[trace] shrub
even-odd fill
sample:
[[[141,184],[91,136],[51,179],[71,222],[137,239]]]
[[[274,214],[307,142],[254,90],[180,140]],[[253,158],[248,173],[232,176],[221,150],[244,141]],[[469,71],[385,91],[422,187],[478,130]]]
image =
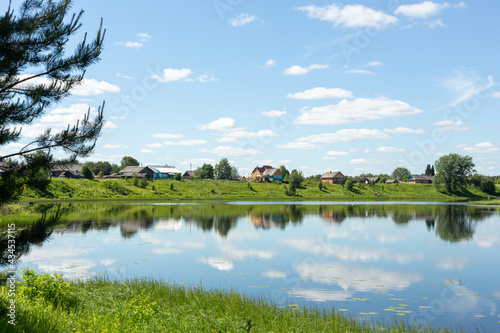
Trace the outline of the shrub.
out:
[[[489,194],[494,195],[496,192],[495,184],[491,178],[487,178],[485,177],[481,182],[481,190],[486,193]]]
[[[102,183],[104,187],[118,194],[125,195],[131,194],[129,193],[132,192],[123,186],[116,181],[105,181]]]
[[[323,189],[323,184],[324,183],[320,182],[318,184],[318,188],[321,192]]]
[[[353,184],[351,180],[347,180],[344,185],[345,189],[349,191],[352,191],[353,187]]]
[[[98,174],[98,177],[102,178],[103,176],[104,178],[104,174],[101,170]]]
[[[140,187],[142,188],[146,188],[148,184],[148,181],[146,177],[143,177],[140,182]]]
[[[180,173],[177,173],[176,175],[175,173],[174,180],[179,181],[181,181],[182,178]]]
[[[174,191],[174,185],[172,182],[170,185],[170,190]]]
[[[134,186],[138,186],[139,184],[139,180],[137,174],[134,174],[132,178],[132,183]]]
[[[87,164],[84,164],[80,170],[83,175],[86,179],[92,180],[93,178],[93,174],[91,170],[90,169]]]

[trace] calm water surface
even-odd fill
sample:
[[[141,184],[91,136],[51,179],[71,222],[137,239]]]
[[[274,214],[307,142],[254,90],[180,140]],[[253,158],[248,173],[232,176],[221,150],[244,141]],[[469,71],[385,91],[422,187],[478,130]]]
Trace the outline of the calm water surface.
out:
[[[46,272],[59,272],[71,277],[87,277],[106,273],[110,278],[144,277],[161,278],[173,283],[235,290],[251,296],[264,296],[282,306],[294,304],[334,308],[370,322],[398,317],[439,326],[472,330],[477,326],[487,331],[500,331],[500,211],[494,208],[469,206],[458,204],[420,203],[349,203],[345,202],[263,203],[236,202],[231,203],[153,204],[71,204],[63,206],[65,226],[56,229],[47,242],[32,248],[30,253],[21,258],[19,268],[29,267]]]

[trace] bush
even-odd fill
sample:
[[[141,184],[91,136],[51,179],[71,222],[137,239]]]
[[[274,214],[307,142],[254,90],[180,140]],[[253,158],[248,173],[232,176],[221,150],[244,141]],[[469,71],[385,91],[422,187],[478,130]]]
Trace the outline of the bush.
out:
[[[104,174],[101,170],[98,174],[98,177],[102,178],[103,176],[104,178]]]
[[[180,173],[177,173],[176,175],[175,173],[174,180],[179,181],[181,181],[182,178]]]
[[[285,191],[285,195],[288,196],[295,196],[296,192],[296,188],[291,184],[288,186],[284,185]]]
[[[345,189],[349,191],[352,191],[353,187],[353,184],[351,180],[347,180],[344,185]]]
[[[170,185],[170,190],[174,191],[174,185],[172,182]]]
[[[139,180],[137,174],[134,174],[132,178],[132,183],[134,186],[138,186],[139,184]]]
[[[116,181],[105,181],[102,183],[104,187],[116,193],[117,194],[126,195],[130,194],[131,191],[126,188],[120,184]]]
[[[318,188],[321,192],[323,189],[323,184],[324,183],[320,182],[318,184]]]
[[[495,185],[492,179],[490,178],[484,178],[481,182],[481,190],[486,193],[491,195],[495,195],[496,191]]]
[[[140,187],[142,188],[146,188],[148,184],[148,181],[146,177],[143,177],[140,182]]]
[[[93,178],[93,174],[91,170],[90,169],[87,164],[84,164],[80,170],[83,175],[86,179],[92,180]]]

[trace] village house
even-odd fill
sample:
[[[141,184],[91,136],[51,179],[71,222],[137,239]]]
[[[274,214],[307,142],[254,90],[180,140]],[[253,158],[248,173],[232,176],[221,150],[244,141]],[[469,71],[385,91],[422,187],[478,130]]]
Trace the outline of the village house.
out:
[[[183,179],[194,179],[194,171],[189,170],[191,171],[186,171],[182,176]]]
[[[355,178],[351,178],[353,179],[351,180],[353,184],[362,184],[360,183],[368,184],[369,182],[368,178],[366,177],[353,177]]]
[[[374,184],[380,182],[380,177],[367,177],[367,178],[369,182]]]
[[[266,171],[268,169],[273,169],[272,166],[266,165],[265,165],[261,167],[255,167],[249,177],[250,181],[255,182],[257,182],[261,180],[261,179],[264,180],[264,171]]]
[[[283,176],[280,169],[276,168],[270,168],[272,169],[267,169],[263,172],[263,176],[264,180],[272,182],[275,181],[283,181]]]
[[[331,171],[324,173],[321,177],[321,181],[322,183],[339,184],[341,183],[341,179],[344,177],[346,177],[339,171]]]
[[[148,165],[147,167],[153,171],[153,179],[172,179],[174,178],[176,174],[182,174],[182,172],[174,166],[160,166]]]
[[[420,175],[410,175],[412,176],[408,177],[407,182],[411,184],[432,184],[433,182],[434,176]]]
[[[49,176],[56,178],[70,178],[77,179],[84,178],[83,174],[80,171],[83,165],[79,164],[69,164],[67,165],[57,165],[51,168],[49,172]]]
[[[131,178],[136,174],[138,178],[145,178],[151,181],[154,177],[154,172],[150,167],[146,166],[128,166],[118,172],[120,172],[120,178]]]

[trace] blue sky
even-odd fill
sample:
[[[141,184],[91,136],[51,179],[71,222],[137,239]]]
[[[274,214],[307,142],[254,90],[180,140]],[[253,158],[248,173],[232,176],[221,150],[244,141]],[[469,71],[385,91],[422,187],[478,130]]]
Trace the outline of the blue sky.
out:
[[[33,136],[45,127],[62,128],[79,118],[88,107],[97,108],[104,100],[106,124],[91,160],[106,160],[118,164],[124,155],[132,155],[143,164],[174,165],[182,170],[199,167],[204,163],[215,163],[225,156],[245,175],[257,165],[268,164],[302,170],[307,176],[337,169],[350,176],[362,173],[391,173],[394,168],[402,165],[418,175],[443,154],[454,153],[473,156],[478,173],[500,175],[499,109],[500,105],[498,23],[500,4],[496,1],[379,1],[333,2],[320,0],[302,1],[219,0],[211,1],[108,1],[80,0],[74,2],[73,10],[85,9],[82,31],[94,35],[102,16],[107,31],[102,60],[87,70],[85,83],[74,91],[72,96],[50,110],[35,124],[24,129],[26,137]],[[17,148],[15,144],[2,148],[3,153]]]

